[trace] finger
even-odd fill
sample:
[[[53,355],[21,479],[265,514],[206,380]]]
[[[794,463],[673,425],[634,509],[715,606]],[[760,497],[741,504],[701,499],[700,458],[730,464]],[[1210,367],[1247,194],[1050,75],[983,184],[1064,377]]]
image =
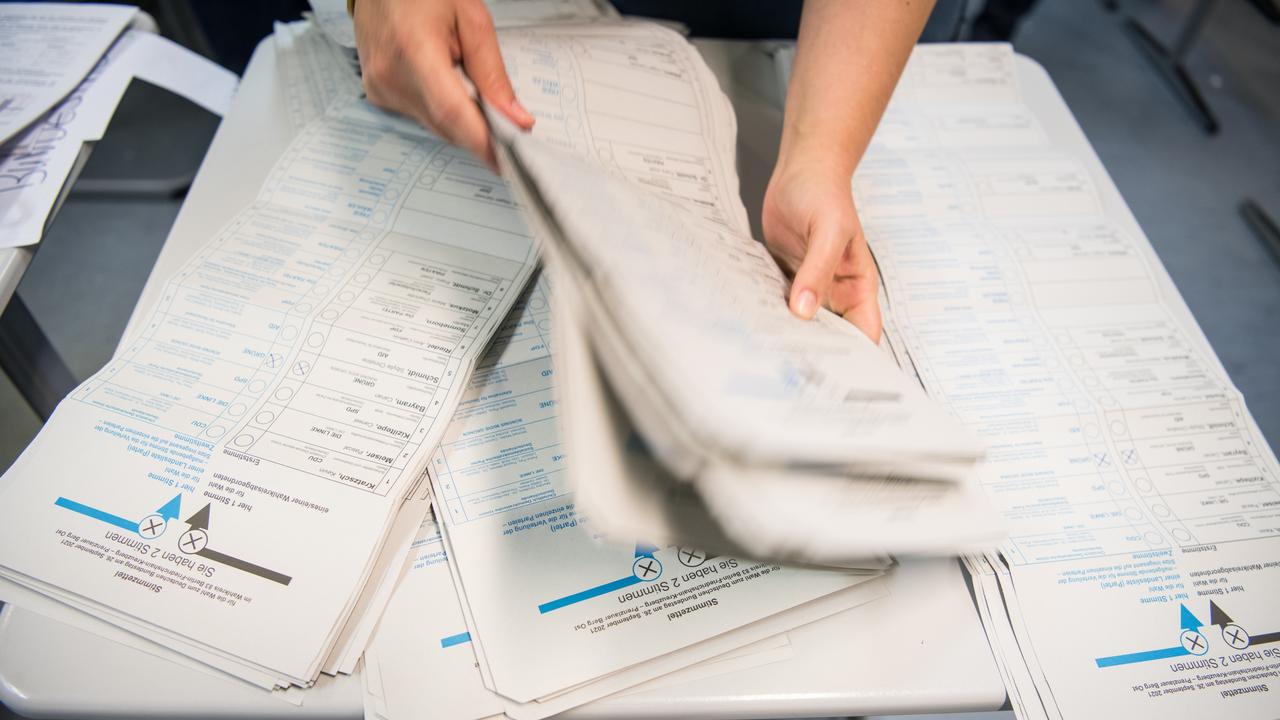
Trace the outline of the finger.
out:
[[[843,314],[844,319],[859,329],[878,345],[882,332],[882,319],[878,299],[873,295],[856,303]]]
[[[879,283],[879,274],[877,266],[864,237],[859,230],[855,234],[839,264],[835,269],[833,283],[826,302],[835,313],[842,314],[869,296],[876,296]]]
[[[492,169],[496,169],[496,158],[490,143],[489,130],[478,105],[468,94],[464,82],[446,54],[428,51],[416,53],[412,60],[415,76],[421,80],[422,116],[417,118],[447,141],[463,148],[482,160]]]
[[[521,128],[527,130],[533,126],[534,118],[519,102],[516,98],[501,55],[495,29],[487,9],[480,2],[459,10],[458,28],[463,67],[482,99],[499,110]]]
[[[789,298],[789,306],[793,314],[804,319],[811,319],[816,313],[820,303],[827,298],[835,271],[845,253],[850,241],[850,236],[840,225],[833,223],[816,224],[811,231],[803,261],[796,271]]]

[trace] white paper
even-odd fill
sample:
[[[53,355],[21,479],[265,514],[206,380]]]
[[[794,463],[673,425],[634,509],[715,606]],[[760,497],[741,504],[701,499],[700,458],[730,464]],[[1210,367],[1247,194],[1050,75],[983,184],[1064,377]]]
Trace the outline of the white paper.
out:
[[[367,713],[391,720],[433,716],[474,719],[501,715],[506,703],[484,685],[464,618],[452,583],[440,532],[433,518],[422,523],[407,568],[366,652],[362,669]],[[778,635],[633,688],[637,692],[686,683],[746,668],[784,660],[792,655],[786,635]]]
[[[296,131],[323,115],[332,104],[352,101],[361,96],[363,90],[358,72],[358,65],[349,58],[311,22],[301,21],[292,23],[275,23],[275,47],[282,76],[281,81],[290,120]]]
[[[341,47],[354,50],[356,46],[354,28],[351,16],[347,13],[347,3],[343,0],[309,0],[314,16],[315,23],[330,40]]]
[[[420,526],[430,514],[430,495],[429,480],[420,476],[419,487],[402,504],[385,538],[376,563],[349,619],[322,670],[331,675],[353,673],[393,593]]]
[[[39,243],[56,201],[62,193],[84,143],[101,140],[128,84],[137,77],[194,101],[219,116],[228,110],[239,79],[232,73],[165,38],[138,29],[124,32],[69,96],[27,130],[0,147],[0,247],[14,247]]]
[[[564,23],[586,22],[619,18],[618,12],[605,0],[484,0],[496,28],[504,28]],[[332,42],[353,52],[357,46],[353,19],[347,11],[347,3],[343,0],[309,0],[314,16],[315,23]]]
[[[589,526],[576,512],[573,495],[562,479],[563,465],[573,462],[560,451],[554,390],[557,374],[546,348],[551,318],[550,300],[541,284],[534,284],[524,312],[496,344],[497,356],[482,364],[430,467],[435,495],[451,546],[450,559],[456,569],[496,692],[524,704],[637,665],[863,582],[868,576],[787,569],[674,548],[654,548],[638,542],[625,545],[597,543]],[[559,648],[554,662],[539,660],[547,646]]]
[[[721,458],[732,463],[780,466],[796,463],[855,470],[884,469],[909,457],[937,464],[956,462],[951,479],[963,478],[981,446],[928,403],[916,387],[853,327],[825,311],[815,323],[793,318],[786,306],[787,281],[767,251],[735,222],[742,203],[671,192],[670,180],[619,177],[615,159],[581,152],[575,133],[569,142],[537,130],[531,135],[516,134],[510,139],[523,181],[531,183],[562,238],[572,281],[588,286],[587,320],[606,374],[654,452],[679,476],[697,475],[701,466]],[[656,37],[651,45],[673,69],[662,75],[638,72],[631,82],[599,88],[589,82],[569,97],[609,108],[587,138],[622,122],[647,125],[631,132],[647,147],[672,147],[672,143],[718,150],[718,104],[698,80],[699,68],[673,33],[664,46]],[[664,159],[666,173],[677,178],[731,176],[731,163],[684,172],[675,161]],[[685,94],[684,107],[657,107],[652,97],[675,98]],[[551,95],[563,97],[573,86],[562,82]]]
[[[986,440],[991,450],[981,472],[983,492],[1009,525],[1011,535],[998,552],[974,561],[993,647],[1025,717],[1275,717],[1274,678],[1280,670],[1280,607],[1274,601],[1280,582],[1280,468],[1248,411],[1143,234],[1044,74],[1033,87],[1018,87],[987,49],[979,58],[921,46],[908,66],[954,90],[938,103],[925,102],[923,84],[896,109],[922,131],[909,136],[899,123],[874,140],[854,185],[868,238],[885,278],[890,333],[898,337],[931,394]]]
[[[150,636],[164,636],[190,654],[206,647],[231,673],[241,666],[285,684],[311,683],[349,617],[402,497],[413,489],[426,454],[434,447],[477,355],[523,285],[535,259],[535,250],[499,180],[468,156],[402,121],[355,103],[309,125],[286,151],[253,206],[240,214],[173,276],[137,339],[64,401],[36,440],[4,477],[0,491],[0,568],[6,577],[83,603]]]
[[[564,23],[588,22],[615,19],[619,17],[617,10],[606,0],[484,0],[496,28],[504,28]]]
[[[2,3],[0,7],[0,143],[5,142],[49,110],[77,86],[138,11],[130,6],[71,3]]]
[[[395,720],[432,716],[473,719],[502,714],[503,703],[483,685],[464,618],[454,592],[441,536],[434,518],[430,516],[421,526],[414,542],[410,561],[365,655],[368,664],[376,667],[385,717]]]

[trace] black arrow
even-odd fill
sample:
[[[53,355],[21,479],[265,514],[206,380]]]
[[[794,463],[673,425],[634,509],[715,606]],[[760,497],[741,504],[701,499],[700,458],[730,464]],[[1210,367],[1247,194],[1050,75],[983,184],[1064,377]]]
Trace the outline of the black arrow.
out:
[[[1280,642],[1280,632],[1274,632],[1257,635],[1251,635],[1249,646],[1251,646]]]
[[[240,570],[286,586],[290,584],[292,578],[284,574],[226,554],[212,549],[207,546],[193,554],[200,557],[232,567]],[[192,515],[185,521],[192,529],[209,530],[211,504],[207,504],[203,508]]]
[[[1210,605],[1209,624],[1223,627],[1234,622],[1232,618],[1213,601],[1210,601]]]
[[[1210,601],[1210,624],[1222,627],[1234,623],[1233,619],[1213,601]],[[1280,642],[1280,632],[1272,632],[1249,636],[1249,642],[1248,647],[1265,644]]]
[[[186,519],[185,523],[189,525],[191,529],[197,529],[208,530],[210,514],[211,504],[207,504],[202,509],[196,512]]]

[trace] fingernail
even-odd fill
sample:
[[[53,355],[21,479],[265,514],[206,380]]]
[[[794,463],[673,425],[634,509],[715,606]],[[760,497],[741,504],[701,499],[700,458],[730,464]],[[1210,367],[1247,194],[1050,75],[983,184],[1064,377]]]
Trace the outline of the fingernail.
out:
[[[806,289],[800,292],[794,301],[793,308],[794,313],[800,317],[807,320],[812,318],[815,314],[817,309],[817,296],[812,290]]]
[[[513,99],[511,103],[511,108],[518,117],[519,123],[527,128],[534,124],[535,119],[531,113],[520,103],[518,99]]]

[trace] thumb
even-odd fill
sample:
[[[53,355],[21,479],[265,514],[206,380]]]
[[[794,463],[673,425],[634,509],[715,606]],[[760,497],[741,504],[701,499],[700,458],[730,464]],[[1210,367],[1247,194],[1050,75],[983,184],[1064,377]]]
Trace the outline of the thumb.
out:
[[[797,270],[792,285],[788,304],[792,313],[805,320],[813,318],[819,306],[828,295],[836,269],[845,253],[850,241],[849,234],[843,231],[837,223],[814,224],[807,240],[807,247],[803,261]]]
[[[505,69],[492,19],[483,5],[477,3],[471,11],[464,14],[460,12],[458,23],[463,68],[482,99],[500,111],[521,128],[527,130],[533,126],[534,118],[517,100]]]

